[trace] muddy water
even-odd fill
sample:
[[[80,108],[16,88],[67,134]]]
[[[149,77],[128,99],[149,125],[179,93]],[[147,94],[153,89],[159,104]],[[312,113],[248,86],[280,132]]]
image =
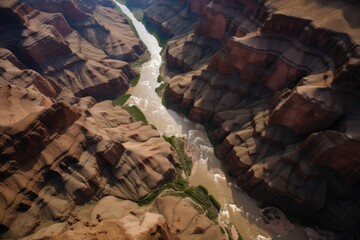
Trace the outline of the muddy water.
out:
[[[161,100],[155,92],[155,88],[159,86],[157,79],[159,75],[159,71],[162,61],[160,54],[162,49],[159,45],[155,37],[148,32],[142,23],[135,19],[133,15],[126,6],[115,2],[121,9],[131,20],[137,31],[139,36],[146,46],[151,54],[151,59],[142,65],[141,76],[138,85],[131,92],[132,96],[127,103],[137,105],[144,113],[148,121],[156,126],[162,134],[171,135],[179,135],[187,137],[187,147],[189,152],[191,152],[194,162],[193,172],[189,180],[190,184],[195,185],[202,185],[206,187],[213,196],[218,200],[222,207],[219,219],[222,222],[226,222],[231,221],[242,236],[244,240],[269,240],[273,239],[290,240],[303,240],[307,239],[301,229],[297,227],[296,230],[282,237],[276,235],[267,230],[260,215],[259,209],[254,200],[249,198],[245,193],[235,187],[231,179],[225,174],[225,170],[220,160],[214,156],[213,149],[201,125],[193,123],[184,117],[179,115],[173,111],[167,109],[162,105]]]

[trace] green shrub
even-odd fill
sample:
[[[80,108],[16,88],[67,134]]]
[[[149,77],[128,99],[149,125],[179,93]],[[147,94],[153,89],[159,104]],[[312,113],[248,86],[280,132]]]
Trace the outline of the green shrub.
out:
[[[140,79],[140,75],[136,75],[131,81],[131,87],[135,87],[138,83]]]
[[[141,121],[145,123],[146,124],[148,124],[148,122],[145,116],[139,108],[135,105],[126,105],[122,107],[132,116],[135,121]]]
[[[183,170],[186,176],[190,176],[191,175],[192,167],[192,163],[193,165],[191,158],[189,158],[185,152],[184,148],[185,144],[185,139],[181,138],[178,138],[174,136],[170,136],[170,137],[163,135],[164,140],[170,143],[177,153],[179,162],[180,162],[180,169]]]
[[[114,100],[113,101],[114,104],[119,106],[123,106],[126,102],[131,96],[131,94],[125,94],[123,95],[122,95],[118,97]]]

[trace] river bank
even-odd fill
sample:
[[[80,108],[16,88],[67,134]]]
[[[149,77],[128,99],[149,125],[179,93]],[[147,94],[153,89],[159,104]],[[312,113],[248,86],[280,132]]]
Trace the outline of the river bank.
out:
[[[285,236],[278,236],[268,230],[261,216],[259,208],[254,200],[248,197],[245,193],[241,191],[232,183],[232,179],[225,174],[225,169],[220,160],[215,157],[213,149],[205,131],[201,125],[193,123],[184,117],[171,110],[167,109],[162,105],[162,101],[155,91],[160,84],[157,80],[159,75],[159,71],[162,61],[160,53],[162,49],[159,45],[156,38],[148,33],[144,25],[136,19],[129,9],[126,6],[116,3],[132,22],[140,37],[150,53],[151,59],[142,66],[140,79],[138,85],[131,90],[131,97],[128,99],[127,104],[134,104],[144,113],[149,123],[153,124],[163,135],[172,136],[186,137],[186,149],[193,160],[193,168],[189,181],[190,185],[195,186],[201,185],[207,188],[209,192],[218,200],[221,206],[221,210],[218,220],[221,222],[232,222],[245,240],[272,239],[299,239],[303,240],[307,238],[301,228],[297,228],[293,231]]]

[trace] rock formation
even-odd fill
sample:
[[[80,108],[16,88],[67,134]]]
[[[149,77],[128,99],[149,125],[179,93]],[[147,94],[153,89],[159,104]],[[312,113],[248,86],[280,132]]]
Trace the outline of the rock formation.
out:
[[[130,201],[125,200],[120,200],[111,196],[107,196],[102,199],[95,205],[78,207],[73,211],[77,213],[77,217],[68,221],[67,223],[56,223],[48,226],[36,233],[25,238],[26,240],[35,239],[82,239],[86,238],[99,239],[159,240],[186,239],[213,239],[226,240],[225,236],[220,232],[219,227],[209,220],[195,209],[196,203],[190,199],[170,196],[159,197],[153,206],[148,209],[145,209]]]
[[[14,85],[0,85],[0,116],[1,148],[0,177],[0,235],[2,239],[12,239],[22,237],[26,239],[82,239],[90,237],[96,239],[186,239],[226,239],[219,226],[205,216],[205,209],[189,197],[171,196],[170,191],[159,197],[147,207],[139,207],[135,202],[142,200],[165,183],[175,178],[179,162],[170,144],[164,140],[152,126],[136,121],[124,110],[108,101],[98,103],[91,97],[81,98],[71,105],[61,101],[57,101],[45,96],[35,89],[21,87]],[[174,195],[182,194],[176,191]]]
[[[27,1],[4,0],[0,4],[0,239],[126,239],[141,240],[204,239],[227,239],[218,224],[206,217],[206,209],[179,190],[171,195],[168,190],[165,195],[159,190],[166,183],[173,183],[175,178],[182,174],[178,171],[179,164],[176,152],[153,126],[134,120],[127,111],[109,101],[97,102],[94,98],[111,98],[127,91],[133,72],[128,62],[136,60],[144,51],[143,44],[132,31],[128,22],[115,10],[113,2],[108,0],[77,0],[61,1],[55,0]],[[151,202],[144,207],[137,205],[143,201]]]
[[[166,58],[167,68],[184,72],[171,79],[165,93],[165,101],[169,107],[186,113],[189,118],[206,125],[218,156],[222,159],[239,186],[264,206],[276,206],[300,217],[306,222],[319,224],[323,227],[337,231],[351,231],[360,227],[360,190],[359,139],[358,130],[360,118],[359,98],[360,50],[359,19],[355,13],[360,10],[360,5],[343,1],[244,1],[217,1],[213,0],[204,9],[201,14],[192,31],[175,37],[167,43]]]
[[[119,198],[133,200],[141,200],[150,192],[175,176],[175,167],[178,163],[170,145],[161,138],[158,132],[149,125],[145,125],[141,122],[134,122],[127,112],[119,107],[114,107],[110,101],[97,103],[91,98],[83,98],[76,105],[71,106],[63,102],[55,102],[35,91],[11,85],[4,85],[0,87],[1,97],[1,160],[1,221],[2,231],[6,230],[6,236],[12,237],[26,235],[36,228],[43,218],[41,213],[53,220],[63,220],[68,218],[75,204],[81,204],[95,198],[111,195]]]
[[[81,3],[70,1],[63,2],[51,1],[35,1],[34,6],[48,12],[38,11],[26,3],[8,0],[1,3],[0,8],[2,22],[0,42],[0,47],[10,51],[13,59],[23,64],[13,66],[22,69],[32,69],[39,73],[52,85],[56,84],[78,96],[84,96],[88,95],[98,98],[106,98],[122,94],[128,89],[129,80],[134,76],[127,63],[120,60],[133,61],[143,52],[142,43],[135,36],[126,20],[119,15],[116,11],[110,8],[97,5],[87,12],[82,11],[76,4]],[[78,32],[71,27],[77,27],[82,31]],[[7,74],[10,78],[11,73],[6,69]]]

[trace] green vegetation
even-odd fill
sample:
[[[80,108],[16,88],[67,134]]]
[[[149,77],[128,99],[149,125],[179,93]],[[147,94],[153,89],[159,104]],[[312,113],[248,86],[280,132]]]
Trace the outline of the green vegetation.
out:
[[[176,191],[182,191],[186,188],[187,184],[187,181],[181,177],[177,177],[177,178],[165,184],[151,193],[144,199],[137,203],[141,206],[147,205],[157,198],[162,192],[168,189],[172,189]]]
[[[133,7],[129,7],[129,8],[133,14],[136,19],[141,22],[143,20],[144,14],[143,10],[139,8]]]
[[[134,62],[130,63],[130,67],[136,70],[141,68],[142,64],[150,60],[151,56],[149,51],[147,49],[143,54],[139,56],[139,59]],[[139,73],[141,72],[139,71],[138,71]]]
[[[172,136],[162,136],[166,141],[170,143],[177,153],[180,164],[178,168],[180,171],[175,179],[165,184],[158,189],[151,193],[144,199],[137,204],[142,205],[146,205],[150,203],[160,195],[160,194],[177,196],[184,197],[189,197],[196,203],[194,207],[201,213],[205,213],[209,219],[214,221],[218,218],[218,213],[221,207],[215,198],[211,195],[209,195],[208,190],[203,186],[189,186],[188,182],[185,180],[181,174],[182,170],[186,176],[190,176],[192,167],[192,161],[186,154],[184,150],[185,139]]]
[[[145,205],[150,203],[163,192],[166,190],[169,190],[164,194],[185,197],[189,197],[201,207],[193,206],[201,213],[205,212],[208,218],[214,221],[217,219],[218,213],[221,207],[215,198],[211,195],[209,195],[208,190],[203,186],[189,186],[186,180],[179,173],[177,178],[165,184],[158,189],[153,192],[144,199],[138,203],[141,205]],[[187,156],[184,150],[184,144],[185,142],[183,138],[178,138],[174,136],[166,137],[168,136],[162,136],[166,141],[170,143],[177,153],[180,164],[178,170],[183,170],[186,176],[189,176],[191,173],[192,164],[192,160]]]
[[[167,86],[167,84],[165,83],[161,83],[160,86],[155,89],[155,91],[161,99],[162,98],[163,98],[165,90]]]
[[[200,188],[198,187],[189,187],[185,189],[184,192],[196,202],[202,206],[206,210],[206,214],[208,218],[214,221],[216,220],[218,215],[219,209],[215,206],[210,198],[210,196]]]
[[[114,104],[119,106],[123,106],[126,102],[131,96],[131,94],[125,94],[123,95],[122,95],[118,97],[114,100],[113,101]]]
[[[214,221],[217,219],[219,210],[214,204],[212,198],[211,200],[211,195],[208,195],[207,190],[205,191],[200,187],[189,186],[186,180],[181,177],[177,177],[176,179],[169,182],[165,184],[150,194],[144,199],[137,203],[141,206],[149,204],[159,196],[163,191],[168,190],[164,195],[168,195],[184,197],[189,197],[199,205],[194,207],[198,210],[199,213],[205,213],[208,218]]]
[[[131,87],[135,87],[138,83],[140,79],[140,75],[136,75],[131,81]]]
[[[201,213],[205,213],[208,218],[214,221],[216,221],[221,206],[213,196],[209,194],[207,189],[203,186],[190,186],[186,179],[183,176],[189,177],[192,170],[192,161],[186,154],[184,148],[185,142],[185,138],[178,138],[174,136],[163,136],[164,140],[170,143],[177,153],[179,162],[178,173],[175,179],[171,180],[152,192],[145,198],[137,203],[141,206],[152,203],[160,194],[165,195],[171,195],[191,198],[194,202],[194,208],[198,210]],[[136,18],[144,23],[149,32],[155,36],[159,43],[163,47],[169,38],[166,34],[163,34],[145,18],[142,10],[137,8],[130,8]],[[130,98],[131,94],[126,94],[114,99],[114,104],[121,106],[137,121],[142,121],[146,124],[149,124],[145,116],[138,107],[134,105],[132,106],[126,105],[126,101]],[[151,55],[147,52],[136,61],[130,64],[131,68],[135,69],[139,69],[143,63],[149,60]],[[163,82],[161,74],[158,78],[158,82],[162,82],[156,90],[157,94],[162,97],[167,84]],[[132,29],[138,37],[139,37],[131,20],[117,6],[117,8],[128,21]],[[131,82],[131,86],[136,86],[139,80],[139,76],[136,76]],[[116,0],[122,4],[126,4],[126,0]],[[164,48],[160,55],[164,56],[165,52]]]
[[[201,185],[197,186],[204,192],[207,194],[208,194],[208,190],[203,186]]]
[[[129,113],[132,118],[136,121],[141,121],[145,123],[145,124],[149,124],[145,116],[141,110],[135,105],[125,105],[126,101],[131,97],[131,94],[125,94],[118,97],[114,100],[113,101],[114,104],[120,106]],[[156,129],[154,125],[153,127]]]
[[[132,116],[135,121],[141,121],[145,123],[146,124],[148,124],[148,122],[145,116],[139,108],[135,105],[126,105],[122,107]]]
[[[229,222],[226,227],[223,227],[221,228],[223,233],[224,229],[225,229],[226,232],[228,237],[228,240],[239,240],[243,240],[243,239],[237,230],[236,229],[237,235],[238,237],[235,239],[234,239],[232,235],[231,230],[232,225]]]
[[[127,6],[131,12],[132,12],[134,16],[138,21],[142,21],[143,17],[143,9],[133,6],[130,3],[129,5],[127,0],[116,0],[120,3]]]
[[[149,33],[150,33],[157,39],[160,46],[163,47],[164,47],[167,42],[168,41],[170,37],[167,35],[161,32],[159,32],[157,28],[146,19],[146,17],[143,17],[142,21]]]
[[[130,18],[123,12],[119,6],[116,6],[116,10],[120,12],[123,17],[127,20],[131,28],[135,35],[139,38],[139,36],[134,25],[133,24]],[[120,0],[116,0],[120,3],[123,4],[125,4],[124,1]]]
[[[192,168],[192,161],[186,154],[184,148],[185,143],[185,139],[183,138],[178,138],[174,136],[169,136],[171,137],[165,136],[163,136],[164,139],[169,143],[170,143],[177,153],[178,154],[178,158],[180,162],[180,166],[179,168],[184,171],[185,174],[188,178],[191,174]]]
[[[213,195],[209,195],[209,197],[215,207],[219,210],[221,209],[221,205],[220,204],[215,198]]]
[[[148,31],[158,40],[160,46],[164,47],[169,38],[167,35],[160,32],[148,21],[146,19],[144,16],[143,11],[141,8],[134,7],[128,5],[126,0],[117,0],[118,2],[127,6],[131,11],[134,15],[135,18],[143,23]],[[124,14],[120,8],[121,7],[116,6],[116,9],[120,12],[121,12],[123,16],[127,19],[132,29],[138,37],[140,37],[139,36],[131,20]]]

